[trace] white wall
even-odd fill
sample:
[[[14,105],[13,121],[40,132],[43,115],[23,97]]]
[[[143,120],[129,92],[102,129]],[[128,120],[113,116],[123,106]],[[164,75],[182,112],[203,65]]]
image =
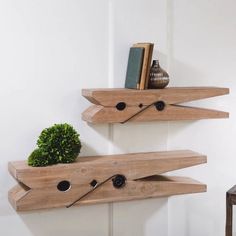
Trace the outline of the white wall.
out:
[[[18,214],[12,209],[7,200],[7,191],[16,184],[7,171],[7,161],[25,159],[35,147],[36,140],[41,130],[55,123],[64,122],[71,123],[80,132],[83,144],[82,155],[89,155],[159,150],[165,150],[167,142],[167,124],[159,123],[120,125],[111,126],[105,125],[92,126],[80,120],[82,111],[90,105],[81,95],[81,88],[91,88],[115,86],[123,87],[128,56],[128,50],[132,43],[139,41],[156,41],[162,54],[166,54],[166,33],[165,0],[158,1],[152,0],[147,3],[141,0],[117,1],[102,0],[98,1],[74,0],[1,0],[0,5],[0,77],[1,81],[0,92],[1,121],[0,126],[1,133],[0,164],[0,235],[12,236],[21,235],[27,236],[32,235],[41,236],[62,235],[89,235],[94,236],[119,235],[156,235],[157,230],[162,236],[167,235],[168,212],[167,199],[156,199],[125,203],[107,204],[75,208],[40,211]],[[158,6],[160,14],[155,14]],[[156,29],[152,30],[154,25]]]
[[[235,106],[235,95],[236,83],[235,79],[236,57],[236,19],[235,14],[236,2],[232,0],[223,1],[219,0],[211,1],[200,0],[196,1],[178,0],[169,5],[172,16],[171,22],[172,32],[171,38],[170,69],[172,80],[172,85],[194,85],[230,87],[231,95],[197,102],[195,104],[201,106],[206,106],[225,110],[230,112],[230,119],[222,120],[207,120],[191,122],[171,122],[169,128],[169,149],[183,148],[187,148],[195,150],[208,155],[208,164],[204,167],[195,167],[188,170],[179,171],[179,174],[192,176],[208,184],[208,192],[195,197],[187,196],[172,198],[169,202],[169,236],[179,235],[184,236],[220,236],[224,235],[225,220],[225,192],[236,183],[235,165],[236,161],[235,138],[236,133],[235,118],[236,113]]]
[[[235,115],[235,87],[234,75],[236,60],[236,21],[235,12],[236,2],[232,0],[223,1],[151,0],[92,0],[0,0],[0,95],[1,121],[0,126],[1,134],[0,157],[0,235],[13,236],[19,235],[30,236],[73,235],[104,236],[149,236],[186,235],[217,236],[224,235],[225,213],[225,191],[236,182],[234,163],[235,154],[234,145],[236,129],[233,123]],[[177,172],[178,174],[194,177],[208,184],[208,193],[160,199],[156,199],[64,209],[40,211],[18,214],[12,209],[7,200],[7,191],[16,183],[7,172],[7,161],[25,159],[33,149],[40,131],[44,128],[59,122],[69,122],[80,132],[83,144],[82,155],[87,155],[180,149],[192,149],[208,155],[208,164]],[[153,41],[156,47],[153,57],[159,57],[164,68],[168,68],[171,78],[171,86],[186,86],[226,86],[231,88],[231,96],[193,103],[202,106],[208,106],[230,111],[232,117],[228,120],[207,120],[191,122],[157,122],[120,125],[88,125],[80,119],[81,112],[90,105],[81,95],[81,88],[112,87],[123,87],[129,47],[137,41]]]
[[[106,153],[108,149],[107,144],[108,129],[106,125],[94,128],[90,127],[80,120],[80,114],[89,104],[80,96],[81,88],[86,87],[106,87],[108,79],[107,71],[108,57],[108,5],[107,1],[85,1],[27,0],[16,1],[1,0],[0,5],[0,62],[1,66],[0,73],[1,82],[0,91],[1,122],[0,127],[1,132],[0,167],[0,235],[14,236],[19,235],[35,235],[40,236],[85,234],[90,235],[108,235],[108,206],[104,205],[70,210],[63,209],[33,212],[24,214],[16,214],[7,201],[7,191],[16,183],[7,172],[7,161],[25,159],[35,147],[36,140],[41,130],[55,123],[66,122],[73,124],[80,131],[83,144],[82,156],[98,153]],[[96,218],[96,224],[90,228],[91,218]]]

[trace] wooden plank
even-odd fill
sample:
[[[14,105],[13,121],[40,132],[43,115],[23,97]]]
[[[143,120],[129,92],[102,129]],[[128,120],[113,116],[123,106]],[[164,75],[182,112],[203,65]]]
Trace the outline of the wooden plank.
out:
[[[206,185],[192,179],[184,177],[176,177],[154,176],[150,179],[135,181],[127,181],[126,187],[119,189],[114,188],[111,181],[108,182],[100,188],[96,190],[81,201],[76,203],[76,205],[82,205],[104,203],[122,201],[134,200],[158,197],[166,197],[174,195],[197,193],[206,191]],[[24,194],[24,197],[19,197],[22,193],[22,189],[19,187],[15,188],[14,192],[10,192],[9,197],[13,207],[18,211],[26,211],[31,210],[52,208],[61,207],[65,207],[89,190],[89,187],[80,185],[79,188],[71,188],[71,190],[66,192],[59,192],[54,188],[35,189],[28,192],[28,194]]]
[[[91,123],[123,123],[128,120],[131,121],[143,121],[188,120],[228,118],[229,114],[228,112],[183,106],[177,104],[187,102],[217,96],[228,94],[229,90],[228,88],[206,87],[175,87],[173,88],[144,90],[122,89],[86,89],[82,90],[82,95],[95,105],[91,106],[82,113],[82,119]],[[159,112],[153,104],[159,101],[163,102],[165,105],[165,109]],[[121,103],[123,104],[123,108],[120,109],[116,106]]]
[[[162,111],[157,111],[157,110],[154,105],[143,112],[132,118],[132,121],[153,121],[157,120],[161,121],[182,120],[189,120],[210,119],[229,118],[229,113],[227,112],[209,109],[200,108],[194,107],[183,106],[173,105],[166,105],[164,110]]]
[[[82,114],[82,119],[87,122],[96,124],[99,123],[121,123],[127,120],[131,117],[130,122],[153,121],[160,121],[183,120],[193,120],[206,119],[210,119],[229,118],[229,113],[227,112],[209,109],[191,107],[174,105],[166,105],[164,111],[158,111],[154,105],[150,107],[145,110],[145,107],[140,108],[134,106],[129,108],[122,111],[117,110],[116,108],[93,105],[86,110]],[[134,115],[139,112],[140,113],[135,116]],[[142,112],[139,111],[143,110]]]
[[[77,162],[69,164],[61,164],[44,167],[31,167],[27,165],[26,161],[9,162],[9,171],[14,178],[20,183],[9,192],[9,200],[15,209],[20,210],[26,210],[65,206],[76,200],[79,196],[84,194],[92,188],[90,184],[93,179],[99,183],[116,174],[121,174],[125,176],[127,180],[125,187],[119,193],[114,187],[111,180],[96,190],[95,198],[88,199],[84,199],[84,204],[137,199],[158,196],[164,196],[184,193],[201,192],[206,186],[201,184],[200,185],[190,180],[190,186],[186,179],[167,179],[164,177],[147,178],[147,176],[159,175],[169,171],[206,163],[206,156],[189,150],[177,150],[179,151],[137,153],[99,156],[85,157],[79,158]],[[70,182],[70,187],[67,192],[59,191],[57,187],[60,182],[65,180]],[[155,194],[151,189],[162,190]]]
[[[97,190],[96,194],[89,196],[80,203],[76,205],[83,204],[105,203],[107,202],[122,201],[142,199],[158,197],[166,197],[175,195],[186,194],[198,193],[207,191],[207,186],[204,184],[191,178],[186,177],[164,176],[153,176],[145,180],[137,181],[132,181],[128,182],[129,188],[115,189],[115,191],[110,191],[109,183],[107,183],[105,187]],[[106,198],[103,197],[105,194]]]
[[[68,179],[74,183],[72,184],[90,183],[94,178],[101,182],[107,178],[115,174],[124,174],[127,179],[136,179],[152,175],[161,174],[170,171],[206,163],[207,159],[206,156],[189,150],[177,150],[179,151],[156,152],[136,153],[112,155],[85,157],[80,157],[77,162],[68,164],[60,164],[44,167],[31,167],[27,165],[26,161],[9,162],[9,171],[14,178],[30,188],[38,188],[56,186],[61,180]]]
[[[139,106],[141,102],[145,106],[160,100],[164,101],[167,104],[177,104],[207,98],[223,95],[229,94],[229,88],[209,87],[170,87],[163,89],[149,89],[145,90],[123,89],[82,89],[82,95],[92,103],[103,106],[108,107],[115,107],[117,103],[121,102],[125,102],[127,106]]]

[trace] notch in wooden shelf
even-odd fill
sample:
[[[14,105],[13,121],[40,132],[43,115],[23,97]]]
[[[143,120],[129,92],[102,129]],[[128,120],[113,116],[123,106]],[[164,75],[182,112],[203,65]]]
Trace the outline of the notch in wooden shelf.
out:
[[[22,211],[51,208],[60,207],[68,207],[73,205],[103,203],[168,196],[182,194],[206,192],[206,185],[192,179],[184,177],[175,177],[162,175],[163,173],[200,164],[206,163],[206,156],[189,150],[181,150],[179,151],[157,152],[114,155],[87,157],[80,157],[77,162],[69,164],[61,164],[45,167],[29,167],[25,161],[17,161],[9,163],[9,171],[14,178],[18,181],[18,185],[9,191],[9,200],[13,207],[18,211]]]
[[[221,111],[209,109],[189,107],[190,106],[182,106],[178,104],[227,94],[229,94],[229,88],[207,87],[169,87],[171,88],[159,89],[140,90],[124,89],[82,89],[82,95],[92,103],[94,104],[82,113],[82,119],[91,123],[125,123],[128,121],[148,121],[185,120],[210,119],[215,118],[228,118],[230,113]]]

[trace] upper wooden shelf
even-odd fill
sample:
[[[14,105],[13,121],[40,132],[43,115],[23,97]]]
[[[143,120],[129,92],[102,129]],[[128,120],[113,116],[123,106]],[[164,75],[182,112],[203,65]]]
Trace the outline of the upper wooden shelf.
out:
[[[72,204],[90,204],[101,203],[168,196],[182,194],[204,192],[206,191],[206,185],[192,179],[185,177],[164,176],[163,173],[200,164],[206,163],[206,156],[189,150],[182,150],[178,151],[157,152],[111,155],[79,158],[77,162],[69,164],[61,164],[45,167],[31,167],[27,165],[26,161],[17,161],[9,163],[9,171],[19,184],[9,191],[9,201],[16,210],[23,211],[49,208],[70,206]]]
[[[228,94],[229,94],[229,88],[207,87],[169,87],[171,88],[159,89],[140,90],[124,89],[82,89],[82,95],[92,103],[94,104],[82,113],[82,119],[91,123],[125,123],[129,121],[153,121],[160,120],[158,121],[173,120],[195,120],[200,119],[223,118],[228,118],[230,113],[226,112],[201,108],[197,108],[178,105],[182,103]]]

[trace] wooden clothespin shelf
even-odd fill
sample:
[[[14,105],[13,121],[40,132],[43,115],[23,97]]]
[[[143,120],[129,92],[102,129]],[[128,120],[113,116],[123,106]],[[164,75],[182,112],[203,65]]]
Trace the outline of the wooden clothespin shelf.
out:
[[[103,203],[129,200],[150,198],[192,193],[206,192],[206,185],[190,178],[167,176],[161,175],[167,172],[200,164],[206,163],[206,156],[189,150],[177,151],[126,154],[116,155],[99,156],[89,157],[80,157],[77,162],[69,164],[61,164],[45,167],[29,167],[25,161],[17,161],[9,163],[9,171],[14,178],[18,181],[18,185],[9,191],[9,200],[13,207],[18,211],[22,211],[60,207],[68,207],[73,205]]]
[[[229,94],[229,88],[205,87],[172,87],[164,89],[134,90],[130,89],[82,89],[82,95],[92,103],[94,104],[82,113],[82,119],[91,123],[125,123],[128,121],[153,121],[160,120],[158,121],[175,120],[194,120],[201,119],[224,118],[228,118],[230,113],[226,112],[201,108],[197,108],[179,105],[179,104],[192,101],[228,94]]]

